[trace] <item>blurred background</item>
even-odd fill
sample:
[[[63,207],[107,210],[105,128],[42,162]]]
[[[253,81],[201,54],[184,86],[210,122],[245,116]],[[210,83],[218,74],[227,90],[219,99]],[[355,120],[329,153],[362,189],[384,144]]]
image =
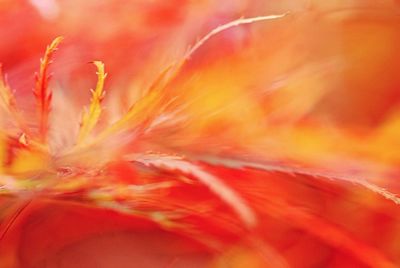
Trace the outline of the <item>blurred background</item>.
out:
[[[58,150],[59,140],[71,139],[76,129],[66,127],[71,122],[80,122],[80,108],[87,104],[96,81],[92,60],[102,60],[107,72],[104,126],[122,116],[166,66],[183,58],[188,49],[209,32],[219,26],[239,18],[288,13],[284,18],[234,27],[211,38],[187,61],[173,82],[166,90],[169,97],[178,101],[171,111],[176,117],[183,116],[183,121],[155,132],[135,146],[141,150],[167,151],[190,156],[199,161],[211,156],[278,166],[277,171],[264,173],[250,168],[232,171],[227,167],[218,169],[218,160],[206,167],[232,183],[232,187],[241,192],[262,218],[262,224],[243,245],[237,232],[234,220],[227,235],[217,222],[196,220],[196,226],[225,243],[218,249],[183,235],[180,231],[168,232],[149,221],[77,204],[51,200],[30,201],[30,208],[9,231],[7,220],[1,224],[7,231],[0,241],[0,268],[17,267],[327,267],[396,267],[400,262],[398,207],[392,201],[396,198],[386,192],[399,193],[400,133],[400,2],[387,0],[281,0],[240,0],[222,1],[200,0],[111,0],[0,0],[0,62],[26,118],[33,118],[35,106],[31,91],[34,86],[34,75],[46,46],[57,36],[65,37],[51,67],[54,92],[54,111],[53,128],[61,134],[54,139],[54,149]],[[8,219],[25,204],[23,200],[5,197],[0,209],[0,215]],[[191,196],[177,192],[177,201],[190,205]],[[265,243],[262,253],[253,250],[259,243]],[[209,197],[200,195],[198,202]],[[348,237],[337,230],[344,230]],[[227,208],[218,207],[217,212]]]

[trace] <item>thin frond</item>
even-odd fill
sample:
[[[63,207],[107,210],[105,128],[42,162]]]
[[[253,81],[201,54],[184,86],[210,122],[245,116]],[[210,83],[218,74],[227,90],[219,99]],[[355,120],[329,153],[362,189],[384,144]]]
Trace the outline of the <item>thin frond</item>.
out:
[[[287,15],[287,13],[284,14],[254,17],[250,18],[242,18],[220,26],[212,30],[197,42],[195,44],[184,56],[184,57],[177,62],[171,64],[162,70],[148,89],[144,91],[145,95],[137,102],[133,104],[125,115],[103,133],[102,136],[104,137],[121,129],[128,124],[131,125],[132,121],[137,122],[141,122],[150,115],[150,108],[159,105],[162,100],[162,92],[173,80],[180,72],[186,61],[203,45],[212,37],[224,31],[237,26],[247,24],[251,24],[256,22],[276,19],[281,18]]]
[[[18,108],[16,100],[13,92],[11,88],[8,84],[2,71],[2,67],[0,63],[0,108],[8,115],[6,116],[10,116],[12,120],[15,124],[23,133],[25,135],[29,133],[29,131],[25,123],[25,121],[19,108]]]
[[[159,169],[180,172],[186,175],[191,175],[208,188],[231,208],[249,229],[257,224],[257,218],[254,211],[240,195],[233,189],[217,177],[205,171],[200,167],[179,157],[171,156],[145,154],[147,155],[133,156],[128,156],[128,159],[139,162],[148,166],[152,166]]]
[[[273,20],[281,18],[287,15],[289,13],[284,13],[286,14],[274,15],[262,16],[247,18],[241,18],[222,25],[214,29],[207,34],[198,41],[189,49],[185,56],[185,60],[190,59],[191,56],[202,46],[211,38],[216,35],[231,28],[246,24],[252,24],[256,22],[262,21]]]
[[[41,141],[44,142],[47,137],[49,115],[51,107],[52,92],[48,88],[49,77],[48,70],[49,66],[52,62],[52,57],[58,46],[63,39],[63,37],[56,37],[52,42],[46,49],[44,56],[40,60],[40,67],[39,71],[36,75],[36,80],[35,87],[33,91],[36,99],[39,115],[39,132]]]
[[[342,181],[355,184],[363,187],[393,202],[397,205],[400,205],[400,197],[384,188],[373,183],[363,178],[355,177],[350,175],[348,176],[340,174],[336,174],[327,172],[323,172],[316,170],[286,166],[282,165],[268,164],[254,162],[248,161],[244,161],[235,159],[212,157],[200,157],[198,159],[207,163],[217,164],[225,167],[241,169],[242,168],[252,168],[260,170],[276,172],[281,172],[290,174],[294,174],[310,176],[315,178],[319,178],[331,180]]]
[[[2,65],[0,63],[0,104],[2,108],[10,114],[14,114],[13,113],[16,109],[16,103],[15,98],[9,86],[6,82],[3,73],[2,69]]]
[[[104,87],[104,83],[107,73],[105,73],[104,66],[103,62],[99,61],[93,61],[94,65],[98,68],[96,73],[98,78],[95,90],[91,90],[92,96],[90,104],[89,109],[83,112],[81,124],[78,139],[78,143],[84,141],[96,125],[100,117],[102,110],[101,103],[104,98],[105,94]]]
[[[131,106],[126,114],[120,119],[109,127],[104,130],[98,137],[99,141],[107,137],[111,134],[115,133],[122,130],[128,126],[131,128],[134,126],[137,126],[145,121],[151,121],[150,118],[155,116],[154,110],[162,105],[163,97],[163,90],[166,86],[176,74],[176,69],[172,70],[175,65],[169,65],[159,74],[155,80],[146,91],[143,97],[141,98]]]

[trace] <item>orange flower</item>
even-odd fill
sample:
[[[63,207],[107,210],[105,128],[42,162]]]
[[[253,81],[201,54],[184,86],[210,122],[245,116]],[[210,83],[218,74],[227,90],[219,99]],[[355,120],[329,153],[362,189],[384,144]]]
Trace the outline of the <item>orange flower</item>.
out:
[[[284,1],[277,3],[254,0],[215,3],[211,1],[152,1],[113,1],[101,4],[96,1],[33,0],[20,2],[6,1],[0,5],[1,20],[0,35],[4,41],[0,48],[3,70],[0,82],[0,268],[29,267],[371,267],[397,267],[400,262],[396,241],[399,230],[397,215],[399,202],[397,180],[399,157],[397,153],[399,80],[395,74],[399,60],[398,5],[390,2],[358,1],[343,4],[336,1]],[[29,78],[38,59],[37,51],[53,36],[63,34],[50,43],[41,59],[34,83],[29,87]],[[13,30],[31,26],[29,33]],[[97,84],[94,80],[93,63],[97,69]]]

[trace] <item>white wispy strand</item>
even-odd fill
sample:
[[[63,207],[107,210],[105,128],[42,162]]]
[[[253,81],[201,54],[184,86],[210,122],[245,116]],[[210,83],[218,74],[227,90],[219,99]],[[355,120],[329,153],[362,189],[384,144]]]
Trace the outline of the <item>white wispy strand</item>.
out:
[[[231,28],[246,24],[250,24],[261,21],[273,20],[281,18],[287,15],[289,13],[283,13],[285,14],[274,15],[262,16],[247,18],[241,18],[230,22],[219,26],[211,31],[203,37],[198,41],[196,43],[193,47],[189,49],[185,56],[185,59],[189,59],[207,40],[220,33]]]
[[[128,159],[142,163],[148,166],[152,166],[158,168],[168,170],[177,170],[185,174],[191,175],[193,176],[204,185],[208,187],[211,191],[228,205],[229,205],[248,228],[254,227],[257,223],[257,218],[255,213],[251,207],[247,203],[237,192],[217,177],[205,171],[200,167],[185,160],[179,157],[156,155],[137,155],[135,156],[127,156]]]

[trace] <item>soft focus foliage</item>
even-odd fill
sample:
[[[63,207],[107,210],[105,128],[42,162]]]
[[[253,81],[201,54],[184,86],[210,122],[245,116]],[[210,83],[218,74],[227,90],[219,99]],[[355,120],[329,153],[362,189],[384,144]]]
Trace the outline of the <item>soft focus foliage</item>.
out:
[[[291,1],[236,0],[232,1],[155,1],[2,0],[0,4],[0,60],[2,64],[0,78],[0,268],[39,267],[296,267],[399,267],[400,248],[397,242],[400,234],[398,167],[400,163],[400,79],[397,73],[400,66],[400,3],[388,0],[322,1],[311,0]]]

